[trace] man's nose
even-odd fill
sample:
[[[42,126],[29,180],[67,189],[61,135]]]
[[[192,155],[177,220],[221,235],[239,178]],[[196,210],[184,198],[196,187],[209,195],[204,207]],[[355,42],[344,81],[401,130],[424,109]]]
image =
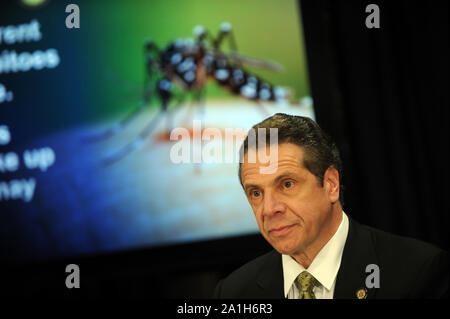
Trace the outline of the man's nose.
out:
[[[264,199],[263,214],[266,216],[270,216],[281,213],[284,211],[284,207],[283,203],[280,199],[275,192],[269,192],[271,191],[264,193]]]

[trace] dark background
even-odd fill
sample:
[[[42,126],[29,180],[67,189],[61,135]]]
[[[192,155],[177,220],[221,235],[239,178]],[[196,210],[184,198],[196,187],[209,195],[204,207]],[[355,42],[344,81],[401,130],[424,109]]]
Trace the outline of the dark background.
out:
[[[301,4],[312,93],[318,123],[337,141],[344,162],[345,212],[358,221],[386,231],[427,241],[447,250],[448,212],[448,1],[364,1],[302,0]],[[138,298],[206,298],[210,296],[217,281],[248,261],[269,250],[269,246],[259,234],[227,239],[68,260],[43,264],[1,269],[2,295],[36,297],[86,298],[111,297]],[[65,286],[65,266],[70,263],[79,264],[81,276],[81,288],[69,290]],[[369,29],[365,27],[366,5],[376,3],[380,9],[380,29]]]

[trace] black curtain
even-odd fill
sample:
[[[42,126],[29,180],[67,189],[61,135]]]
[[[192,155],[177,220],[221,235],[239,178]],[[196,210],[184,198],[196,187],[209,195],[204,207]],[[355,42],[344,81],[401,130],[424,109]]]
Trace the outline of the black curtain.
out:
[[[448,1],[420,1],[302,0],[301,5],[312,93],[318,124],[336,139],[344,161],[345,211],[360,222],[394,233],[427,241],[448,250],[448,146]],[[367,15],[366,6],[372,3],[377,4],[380,10],[380,28],[367,28],[365,23]]]

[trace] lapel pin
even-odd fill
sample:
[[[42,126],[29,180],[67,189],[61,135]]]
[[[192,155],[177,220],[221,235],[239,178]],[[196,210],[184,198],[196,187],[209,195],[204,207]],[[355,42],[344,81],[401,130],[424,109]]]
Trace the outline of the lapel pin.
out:
[[[367,295],[367,290],[364,288],[362,288],[358,290],[357,289],[356,296],[359,299],[366,299]]]

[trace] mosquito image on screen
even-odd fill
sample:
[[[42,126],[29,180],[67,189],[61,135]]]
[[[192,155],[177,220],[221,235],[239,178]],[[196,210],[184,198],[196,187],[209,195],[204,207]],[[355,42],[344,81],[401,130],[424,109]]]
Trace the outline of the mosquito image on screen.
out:
[[[143,99],[139,106],[123,119],[105,131],[90,138],[91,142],[108,138],[122,131],[124,127],[137,117],[150,102],[152,98],[157,98],[159,102],[159,110],[136,138],[115,153],[105,158],[103,162],[107,165],[114,163],[141,146],[162,117],[166,118],[167,133],[172,129],[171,116],[170,111],[177,108],[185,102],[188,94],[192,94],[196,102],[197,110],[201,115],[204,107],[205,85],[211,79],[232,94],[255,102],[255,106],[268,115],[262,102],[286,103],[291,91],[286,87],[276,86],[246,70],[245,65],[249,65],[274,71],[280,71],[284,68],[278,63],[245,56],[238,53],[235,39],[232,31],[231,24],[225,22],[220,25],[219,34],[214,38],[203,26],[196,26],[193,32],[196,38],[178,39],[167,44],[164,48],[160,49],[157,44],[150,40],[146,40],[144,44],[144,53],[146,70],[145,74]],[[221,50],[223,43],[227,38],[232,51],[226,52]],[[179,90],[175,91],[175,85]]]

